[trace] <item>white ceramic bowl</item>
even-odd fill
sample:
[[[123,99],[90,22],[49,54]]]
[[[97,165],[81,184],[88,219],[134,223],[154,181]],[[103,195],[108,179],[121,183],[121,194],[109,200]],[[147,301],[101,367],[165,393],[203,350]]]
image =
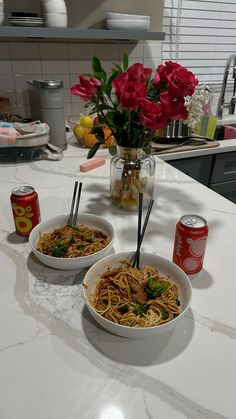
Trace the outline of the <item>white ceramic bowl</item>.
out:
[[[68,22],[67,14],[65,13],[45,13],[45,18],[46,26],[49,27],[67,27],[67,20]]]
[[[52,1],[45,3],[43,3],[45,13],[51,13],[62,14],[66,14],[67,12],[67,10],[65,2],[62,0],[52,0]]]
[[[108,29],[117,30],[123,30],[121,29],[132,30],[136,29],[139,30],[148,30],[150,26],[150,22],[145,20],[128,20],[130,19],[125,20],[121,19],[122,20],[114,19],[107,19],[106,21],[106,25]]]
[[[89,269],[84,278],[83,283],[87,286],[82,288],[87,308],[94,319],[105,329],[114,334],[125,337],[137,339],[140,338],[147,338],[153,336],[157,336],[162,333],[169,331],[175,327],[178,322],[182,319],[190,304],[192,291],[191,283],[186,274],[174,263],[162,257],[148,253],[141,253],[140,258],[140,266],[149,265],[157,268],[161,274],[169,276],[170,278],[178,287],[180,306],[180,314],[169,322],[158,326],[142,328],[135,327],[131,327],[120,325],[108,320],[97,313],[92,304],[92,296],[102,273],[106,272],[108,268],[113,269],[119,267],[119,260],[124,259],[130,259],[132,252],[124,252],[106,256],[106,257],[100,260]]]
[[[116,19],[121,20],[126,19],[131,20],[135,20],[150,21],[150,16],[142,15],[127,14],[111,12],[107,12],[106,14],[106,18],[109,19],[118,20]]]
[[[4,13],[4,3],[1,3],[0,1],[0,12],[1,14]]]
[[[36,249],[40,234],[52,231],[56,228],[66,225],[68,217],[68,215],[60,215],[48,220],[42,222],[35,226],[31,232],[29,238],[29,242],[32,250],[38,260],[49,267],[61,270],[73,270],[91,266],[100,259],[107,255],[112,249],[114,238],[114,229],[111,223],[101,216],[85,213],[79,213],[77,224],[83,224],[100,230],[107,234],[110,239],[109,244],[103,249],[91,255],[74,258],[64,258],[48,256],[40,252]]]

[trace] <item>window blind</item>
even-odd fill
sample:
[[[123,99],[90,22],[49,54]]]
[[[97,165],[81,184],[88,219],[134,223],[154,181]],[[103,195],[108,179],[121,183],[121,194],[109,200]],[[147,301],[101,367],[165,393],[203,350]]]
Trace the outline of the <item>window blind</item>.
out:
[[[236,52],[236,1],[218,0],[164,0],[163,30],[166,34],[166,38],[162,45],[162,60],[173,60],[190,69],[198,78],[202,82],[216,85],[222,83],[223,75],[227,58],[232,54]],[[232,80],[230,74],[228,80]]]

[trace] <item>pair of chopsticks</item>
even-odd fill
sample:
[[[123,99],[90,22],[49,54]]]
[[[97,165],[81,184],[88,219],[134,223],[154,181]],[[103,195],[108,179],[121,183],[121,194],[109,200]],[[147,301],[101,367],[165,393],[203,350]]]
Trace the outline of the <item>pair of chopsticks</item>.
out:
[[[73,195],[71,205],[70,214],[67,223],[69,225],[75,226],[77,222],[78,214],[79,207],[81,194],[82,186],[82,182],[79,183],[79,185],[78,196],[77,193],[78,185],[78,181],[75,181]],[[74,210],[74,206],[75,208],[75,213]],[[77,194],[77,198],[76,197]]]
[[[142,215],[143,199],[143,195],[141,192],[139,195],[138,220],[138,224],[137,241],[137,248],[134,257],[132,265],[133,268],[135,268],[139,269],[140,254],[140,250],[141,246],[145,233],[146,229],[149,219],[154,201],[153,199],[150,200],[143,226],[142,228]]]

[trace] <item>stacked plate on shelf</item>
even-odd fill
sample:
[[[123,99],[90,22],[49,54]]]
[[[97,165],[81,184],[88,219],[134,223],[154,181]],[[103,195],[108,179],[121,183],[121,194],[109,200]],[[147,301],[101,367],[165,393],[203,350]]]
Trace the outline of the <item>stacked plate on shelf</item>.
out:
[[[107,29],[116,30],[123,30],[121,29],[130,30],[148,30],[150,27],[150,16],[141,15],[127,14],[111,12],[107,12],[106,15],[106,23]]]
[[[44,23],[43,18],[39,17],[38,17],[36,13],[28,12],[13,12],[12,14],[11,12],[11,17],[8,18],[8,21],[11,25],[16,26],[27,26],[34,27],[43,26]]]

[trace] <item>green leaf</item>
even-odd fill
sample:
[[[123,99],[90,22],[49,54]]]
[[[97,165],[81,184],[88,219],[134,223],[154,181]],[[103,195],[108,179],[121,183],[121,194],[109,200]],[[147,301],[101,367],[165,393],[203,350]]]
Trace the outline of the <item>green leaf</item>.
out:
[[[113,156],[117,154],[117,150],[116,145],[113,145],[109,147],[109,153]]]
[[[115,70],[111,76],[110,76],[108,80],[108,84],[111,85],[112,81],[115,79],[116,79],[120,72]]]
[[[145,288],[145,290],[147,293],[149,298],[153,299],[156,298],[160,297],[164,291],[165,292],[168,289],[169,285],[170,284],[162,282],[158,282],[153,278],[155,277],[150,277],[148,281],[148,283]]]
[[[128,54],[125,52],[123,56],[123,69],[125,72],[128,68],[128,64],[129,66],[128,61]]]
[[[100,61],[98,58],[94,56],[92,60],[92,68],[94,73],[101,73],[102,69]]]
[[[122,68],[119,64],[115,63],[113,63],[113,64],[115,68],[111,70],[113,71],[113,72],[118,70],[118,73],[122,72]]]
[[[128,306],[125,304],[121,305],[118,309],[118,310],[122,315],[128,312]]]
[[[149,307],[149,304],[145,304],[131,303],[132,307],[133,305],[134,310],[133,310],[136,315],[142,315],[146,313]]]
[[[95,143],[89,151],[87,157],[87,159],[89,159],[93,157],[95,155],[101,144],[102,143],[99,142]]]
[[[102,126],[103,125],[98,124],[100,125],[93,125],[90,131],[90,133],[96,135],[97,139],[98,137],[104,139],[104,132]]]
[[[90,236],[86,236],[85,239],[87,241],[91,243],[93,242],[93,235],[88,235]]]
[[[54,246],[51,253],[51,256],[56,257],[63,257],[69,246],[70,245],[61,245],[57,246]]]

